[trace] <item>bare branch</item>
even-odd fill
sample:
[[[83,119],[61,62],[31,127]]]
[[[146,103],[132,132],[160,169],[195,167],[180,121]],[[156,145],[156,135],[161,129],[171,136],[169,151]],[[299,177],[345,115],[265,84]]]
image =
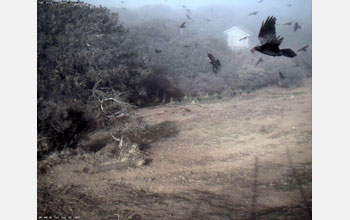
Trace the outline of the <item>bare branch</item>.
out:
[[[115,141],[121,142],[120,141],[122,140],[117,138],[112,134],[111,135],[111,136]]]

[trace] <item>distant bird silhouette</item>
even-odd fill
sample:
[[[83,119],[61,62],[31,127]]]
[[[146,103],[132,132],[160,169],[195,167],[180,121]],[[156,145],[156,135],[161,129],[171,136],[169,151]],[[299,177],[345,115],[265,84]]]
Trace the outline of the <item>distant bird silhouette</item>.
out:
[[[287,25],[291,26],[293,22],[288,22],[282,25]]]
[[[256,2],[258,3],[262,3],[264,1],[262,0],[258,1]]]
[[[216,74],[221,65],[220,61],[213,56],[212,54],[208,53],[208,56],[210,60],[210,64],[212,64],[214,74],[215,72]]]
[[[193,46],[188,45],[184,45],[185,48],[189,48]]]
[[[256,14],[260,11],[256,11],[251,13],[250,12],[249,16],[252,15],[258,15]]]
[[[188,19],[192,19],[187,13],[186,15]]]
[[[263,62],[263,61],[262,57],[260,57],[257,62],[256,65],[256,67],[259,63]]]
[[[178,27],[182,28],[186,28],[185,27],[186,22],[184,22],[179,26]]]
[[[244,40],[248,38],[248,36],[246,36],[240,39],[239,40],[239,41]]]
[[[297,23],[299,22],[296,22],[294,27],[294,31],[298,31],[296,30],[301,29],[301,26]]]
[[[286,6],[291,7],[293,5],[291,4],[286,4]]]
[[[303,51],[306,52],[306,49],[310,46],[308,45],[305,46],[297,50],[297,52]]]
[[[284,38],[280,36],[276,36],[276,32],[275,27],[276,18],[273,16],[268,16],[265,22],[263,21],[260,29],[258,37],[261,44],[260,46],[256,46],[250,50],[252,51],[250,52],[254,53],[254,51],[258,51],[266,55],[273,56],[284,56],[289,57],[291,58],[296,56],[296,53],[292,50],[288,48],[284,49],[279,49],[279,45],[282,43],[283,39]]]
[[[285,79],[285,76],[281,73],[283,72],[279,72],[279,78],[283,80]]]
[[[157,54],[162,52],[163,51],[159,49],[155,49],[155,53],[157,53]]]

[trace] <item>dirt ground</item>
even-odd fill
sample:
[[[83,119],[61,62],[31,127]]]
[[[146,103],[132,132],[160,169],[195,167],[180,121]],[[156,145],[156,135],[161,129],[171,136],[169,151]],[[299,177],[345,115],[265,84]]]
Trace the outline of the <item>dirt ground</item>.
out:
[[[211,100],[205,100],[140,109],[136,111],[154,128],[150,134],[151,144],[144,146],[145,165],[130,164],[118,167],[115,160],[105,161],[103,166],[108,168],[93,172],[93,167],[86,169],[88,162],[80,161],[58,164],[43,174],[38,175],[38,218],[45,216],[70,216],[85,219],[209,219],[219,220],[240,219],[311,219],[312,193],[312,95],[311,80],[307,80],[304,86],[293,89],[286,89],[275,87],[266,88],[247,94],[238,95],[234,97]]]

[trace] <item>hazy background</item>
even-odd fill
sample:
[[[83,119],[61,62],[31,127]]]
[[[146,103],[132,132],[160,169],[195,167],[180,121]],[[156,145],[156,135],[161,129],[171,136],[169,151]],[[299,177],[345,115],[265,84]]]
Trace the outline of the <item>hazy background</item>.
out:
[[[145,21],[152,19],[159,18],[167,18],[177,20],[186,20],[186,12],[182,7],[183,4],[192,11],[191,17],[199,19],[209,19],[212,21],[211,25],[204,27],[219,31],[237,25],[241,25],[247,27],[251,31],[258,33],[261,23],[267,16],[272,15],[277,17],[277,24],[283,24],[291,21],[298,22],[302,27],[302,31],[290,32],[292,26],[277,26],[277,32],[284,35],[287,43],[289,38],[299,39],[303,38],[303,41],[311,41],[312,13],[312,4],[311,0],[265,0],[260,3],[255,0],[176,0],[151,0],[147,1],[133,0],[88,0],[84,2],[96,5],[100,5],[108,7],[124,9],[120,11],[121,21],[128,23],[123,19],[128,10],[135,12],[143,12],[144,17],[138,18]],[[248,14],[255,11],[259,11],[258,15],[248,16]],[[200,22],[197,19],[192,22]]]

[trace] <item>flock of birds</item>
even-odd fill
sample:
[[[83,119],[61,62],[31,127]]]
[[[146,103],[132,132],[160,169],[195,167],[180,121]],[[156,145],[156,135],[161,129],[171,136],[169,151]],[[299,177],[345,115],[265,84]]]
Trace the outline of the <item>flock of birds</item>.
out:
[[[282,42],[285,39],[279,35],[276,35],[276,17],[272,16],[268,16],[266,20],[262,22],[258,37],[260,44],[252,48],[251,51],[253,53],[257,51],[265,55],[276,57],[277,56],[283,56],[292,58],[298,55],[290,48],[280,49],[279,47]],[[214,73],[218,72],[221,66],[220,60],[210,53],[208,53],[208,57]],[[191,10],[184,5],[180,5],[186,12],[186,16],[189,20],[193,18],[190,18]],[[84,3],[80,0],[74,1],[62,0],[61,3]],[[295,22],[293,30],[296,31],[302,27],[297,23],[299,22]],[[297,52],[306,51],[309,45],[307,45],[297,50]],[[56,1],[41,1],[40,4],[55,3],[59,3]],[[177,27],[182,28],[186,28],[186,23],[188,22],[183,22]],[[248,14],[248,16],[257,15],[260,11],[255,11]],[[256,66],[262,62],[263,62],[263,58],[261,56],[256,63]],[[278,76],[282,79],[285,79],[285,77],[280,71]],[[155,53],[158,54],[162,52],[162,50],[155,48]],[[288,22],[282,25],[292,26],[293,22]],[[239,42],[248,38],[248,36],[239,39]],[[261,3],[265,0],[260,0],[256,3]],[[121,1],[122,4],[126,4],[125,1]],[[187,48],[192,46],[185,45],[186,49]],[[287,4],[285,5],[291,7],[291,4]],[[208,23],[211,20],[207,19]],[[212,12],[213,10],[211,7],[210,9]],[[198,45],[196,43],[196,48]],[[167,2],[167,0],[164,1]]]
[[[260,44],[252,48],[251,51],[253,53],[257,51],[265,55],[276,57],[277,56],[283,56],[292,58],[298,55],[291,49],[289,48],[280,49],[279,47],[282,42],[285,39],[279,35],[276,35],[276,27],[275,29],[276,23],[276,17],[272,16],[268,16],[266,20],[262,22],[258,37]],[[213,72],[216,73],[219,71],[221,65],[220,60],[216,58],[212,53],[208,53],[209,62],[212,66]],[[188,19],[192,19],[190,16],[191,10],[184,5],[180,5],[183,9],[187,11],[186,16]],[[293,27],[294,32],[301,28],[298,22],[294,22],[294,29]],[[297,50],[297,52],[305,51],[310,46],[307,45]],[[177,27],[182,28],[186,28],[186,23],[188,22],[183,22]],[[257,15],[260,11],[255,11],[248,14],[248,16]],[[256,63],[256,66],[262,62],[263,62],[263,58],[261,56]],[[280,71],[278,76],[282,79],[285,79],[285,77]],[[282,25],[292,26],[293,22],[288,22]],[[154,49],[156,53],[161,53],[162,51],[158,49]],[[246,40],[248,36],[239,39],[239,41]],[[260,0],[256,3],[261,3],[265,0]],[[291,4],[287,4],[285,5],[291,7]],[[208,23],[211,20],[207,19]],[[189,45],[184,47],[190,47]],[[210,10],[213,11],[212,7]]]
[[[282,42],[284,38],[279,35],[277,37],[276,33],[276,29],[275,27],[277,18],[273,16],[268,16],[266,20],[262,22],[258,37],[259,40],[261,45],[256,46],[250,50],[253,54],[256,51],[266,55],[275,57],[278,56],[283,56],[291,58],[292,58],[298,55],[290,48],[280,49],[279,47]],[[297,50],[297,52],[301,52],[302,51],[306,52],[306,49],[310,46],[308,45],[305,46]],[[282,73],[283,72],[279,72],[279,78],[283,80],[286,78]],[[259,63],[263,62],[263,57],[260,57],[256,64],[256,67]],[[298,25],[298,23],[295,24]]]

